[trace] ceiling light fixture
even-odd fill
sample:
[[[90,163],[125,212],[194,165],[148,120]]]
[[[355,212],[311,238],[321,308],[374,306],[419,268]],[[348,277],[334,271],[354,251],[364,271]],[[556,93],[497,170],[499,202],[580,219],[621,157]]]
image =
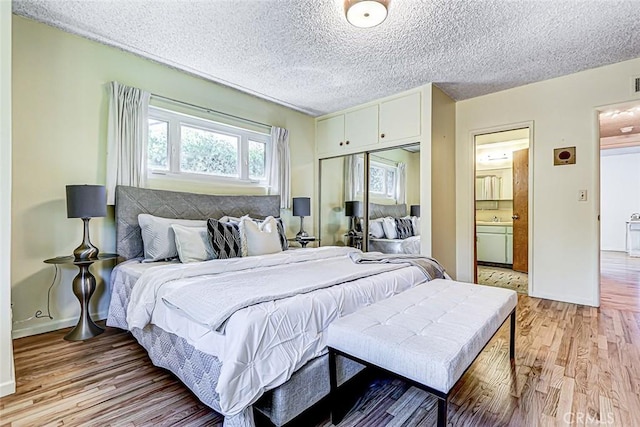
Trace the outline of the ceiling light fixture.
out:
[[[354,26],[361,28],[369,28],[380,24],[387,18],[387,6],[388,0],[345,0],[345,10],[347,21]]]

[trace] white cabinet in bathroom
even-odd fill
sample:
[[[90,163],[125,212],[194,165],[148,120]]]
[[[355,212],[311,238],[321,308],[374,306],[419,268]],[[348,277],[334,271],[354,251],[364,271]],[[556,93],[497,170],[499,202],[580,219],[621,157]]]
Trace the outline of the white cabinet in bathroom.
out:
[[[511,264],[513,261],[513,241],[512,226],[490,225],[476,226],[477,242],[477,258],[478,262],[482,262],[504,264]]]

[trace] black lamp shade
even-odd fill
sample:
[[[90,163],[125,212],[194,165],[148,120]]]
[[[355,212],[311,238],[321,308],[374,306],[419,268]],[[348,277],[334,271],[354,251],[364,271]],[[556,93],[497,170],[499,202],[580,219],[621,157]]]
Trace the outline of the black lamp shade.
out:
[[[420,217],[420,205],[411,205],[410,208],[410,216],[413,216]]]
[[[66,185],[67,214],[68,218],[81,218],[106,217],[106,190],[104,186],[100,185]]]
[[[346,201],[345,204],[345,216],[352,217],[361,217],[363,216],[362,207],[362,203],[359,201]]]
[[[301,217],[310,216],[310,197],[294,197],[293,200],[293,216],[299,216]]]

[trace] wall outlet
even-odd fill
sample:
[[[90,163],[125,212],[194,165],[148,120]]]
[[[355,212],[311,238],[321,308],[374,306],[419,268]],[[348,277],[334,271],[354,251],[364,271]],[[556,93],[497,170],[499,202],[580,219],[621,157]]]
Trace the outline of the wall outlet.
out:
[[[587,201],[587,190],[579,190],[578,193],[578,201]]]

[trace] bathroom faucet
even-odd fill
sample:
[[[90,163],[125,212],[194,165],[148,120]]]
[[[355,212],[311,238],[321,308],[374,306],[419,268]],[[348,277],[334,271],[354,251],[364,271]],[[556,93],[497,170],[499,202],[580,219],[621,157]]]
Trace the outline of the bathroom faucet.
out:
[[[492,221],[493,222],[500,222],[500,220],[497,216],[493,216]]]

